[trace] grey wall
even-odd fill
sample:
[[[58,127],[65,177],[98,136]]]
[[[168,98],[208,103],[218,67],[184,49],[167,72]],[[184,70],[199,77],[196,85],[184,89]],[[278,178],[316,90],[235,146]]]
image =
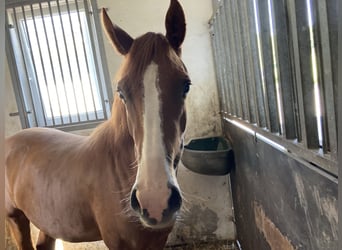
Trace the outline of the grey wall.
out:
[[[235,156],[235,169],[231,174],[233,196],[238,238],[243,250],[251,250],[260,249],[264,250],[273,249],[283,249],[338,250],[338,245],[337,178],[324,172],[313,165],[299,158],[294,158],[293,154],[282,151],[229,122],[225,122],[225,132],[231,140]]]

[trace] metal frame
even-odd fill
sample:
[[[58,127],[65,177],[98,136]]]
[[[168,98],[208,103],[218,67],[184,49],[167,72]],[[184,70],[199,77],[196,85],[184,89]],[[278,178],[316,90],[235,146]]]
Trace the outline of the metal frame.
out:
[[[53,113],[50,102],[50,111],[46,110],[41,100],[41,92],[37,83],[37,72],[35,66],[30,69],[26,62],[30,60],[34,66],[32,51],[31,48],[27,54],[23,46],[23,41],[28,41],[27,48],[31,47],[31,39],[22,37],[23,35],[27,36],[31,35],[23,30],[19,31],[14,28],[15,36],[19,39],[18,44],[21,52],[19,56],[23,64],[22,69],[16,69],[13,51],[16,51],[12,45],[10,38],[11,36],[8,17],[7,18],[7,54],[18,106],[18,110],[23,128],[34,126],[56,127],[65,130],[87,128],[107,119],[110,114],[111,105],[113,102],[113,96],[106,59],[103,47],[102,35],[99,22],[99,18],[97,6],[95,0],[63,0],[23,1],[12,0],[6,3],[6,9],[13,11],[15,27],[21,27],[17,22],[18,18],[16,12],[18,6],[27,31],[26,12],[35,20],[35,16],[44,17],[47,15],[51,20],[53,28],[53,34],[55,41],[51,43],[46,36],[44,41],[47,45],[50,71],[57,96],[59,111],[59,116]],[[67,56],[69,70],[65,73],[61,61],[60,48],[57,44],[57,37],[54,24],[53,13],[57,13],[61,17],[61,3],[63,3],[63,14],[66,10],[69,17],[69,24],[72,30],[77,28],[81,33],[81,50],[83,47],[81,58],[85,57],[85,64],[88,73],[81,75],[80,63],[77,59],[77,65],[79,78],[82,82],[81,86],[83,99],[86,110],[84,120],[80,116],[79,107],[77,107],[77,122],[74,117],[70,112],[70,107],[67,97],[63,98],[67,101],[69,120],[61,111],[60,99],[58,95],[56,75],[58,73],[62,75],[64,91],[64,95],[67,95],[64,73],[73,81],[74,74],[72,72],[69,59]],[[93,114],[91,118],[85,98],[85,87],[91,91]],[[79,27],[75,27],[71,20],[71,6],[76,10],[79,23]],[[85,11],[86,23],[88,31],[85,32],[79,11],[81,7]],[[95,90],[98,94],[100,99],[102,112],[100,117],[98,113],[98,106],[94,98]],[[79,60],[80,50],[76,49],[75,38],[73,32],[71,32],[75,56]],[[47,83],[47,70],[43,62],[42,56],[40,53],[40,61],[43,71],[46,85]],[[52,61],[52,49],[56,50],[58,55],[58,60]],[[45,34],[47,33],[46,19],[42,19]],[[46,112],[50,112],[52,116],[51,123],[46,117]],[[88,59],[90,55],[94,61],[94,65],[90,66]],[[63,32],[63,38],[65,49],[67,48],[67,40]],[[86,39],[90,41],[90,49],[86,49]],[[41,50],[41,43],[36,36],[40,52]],[[73,82],[73,93],[76,102],[75,90],[75,86]],[[35,34],[37,35],[36,21],[34,21]],[[19,72],[25,72],[26,78],[22,76]],[[64,29],[64,24],[60,18],[61,27]],[[83,87],[85,82],[91,85]],[[94,84],[96,84],[98,90],[94,89]],[[55,65],[59,66],[56,71]],[[49,90],[46,94],[50,95]],[[94,77],[91,72],[95,73]]]
[[[210,21],[211,33],[219,92],[222,118],[224,122],[234,121],[280,145],[298,158],[302,158],[329,173],[337,176],[338,168],[336,156],[337,152],[337,140],[336,117],[337,103],[336,99],[337,79],[337,58],[332,52],[337,46],[336,34],[332,31],[337,29],[337,17],[330,15],[337,15],[334,5],[338,0],[310,0],[311,14],[314,20],[311,32],[308,22],[308,8],[305,1],[286,0],[282,1],[272,0],[265,1],[261,0],[223,0],[219,4],[213,17]],[[317,68],[320,107],[322,111],[321,132],[318,127],[315,107],[314,78],[313,66]],[[313,65],[310,59],[312,55],[312,42],[317,56],[317,65]],[[322,134],[322,142],[319,141],[319,134]],[[271,32],[276,34],[273,38]]]

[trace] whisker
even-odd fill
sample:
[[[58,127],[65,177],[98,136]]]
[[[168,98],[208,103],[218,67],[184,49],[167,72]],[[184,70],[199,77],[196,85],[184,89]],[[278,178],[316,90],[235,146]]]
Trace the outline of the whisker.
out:
[[[136,159],[131,163],[128,165],[132,168],[134,168],[138,167],[138,162],[139,164],[138,159]]]

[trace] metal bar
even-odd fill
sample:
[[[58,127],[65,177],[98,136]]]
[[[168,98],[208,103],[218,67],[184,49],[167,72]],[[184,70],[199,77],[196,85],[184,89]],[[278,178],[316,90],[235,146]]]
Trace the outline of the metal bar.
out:
[[[232,63],[231,52],[229,49],[230,45],[229,41],[228,20],[226,9],[226,6],[227,2],[223,0],[222,5],[223,24],[224,30],[224,34],[223,32],[224,40],[225,55],[227,62],[226,68],[227,80],[227,88],[228,96],[227,96],[230,107],[229,113],[234,113],[232,112],[234,105],[235,107],[234,100],[235,100],[233,84],[234,84],[233,78],[232,67]]]
[[[6,8],[12,8],[28,5],[32,5],[42,3],[48,1],[46,0],[6,0],[5,3],[6,4]]]
[[[217,36],[216,25],[216,17],[214,16],[211,20],[210,32],[211,36],[211,42],[213,50],[214,63],[215,67],[215,73],[217,84],[218,93],[219,97],[220,108],[220,112],[223,112],[223,98],[221,98],[221,93],[222,93],[221,89],[220,78],[219,65],[218,58],[216,36]]]
[[[295,5],[295,0],[287,0],[287,10],[289,18],[289,29],[290,31],[289,36],[290,44],[292,47],[292,52],[291,56],[293,64],[295,85],[294,92],[295,97],[294,100],[296,102],[295,111],[296,109],[297,137],[299,142],[302,142],[303,145],[307,145],[307,137],[305,125],[304,104],[303,98],[301,97],[303,94],[301,70],[299,47],[297,24],[296,12]]]
[[[40,62],[43,72],[44,80],[48,97],[48,101],[51,115],[52,119],[51,120],[53,125],[55,125],[55,121],[52,109],[50,94],[48,85],[47,80],[46,72],[45,68],[45,64],[43,62],[43,58],[41,48],[41,44],[40,40],[38,36],[37,25],[35,16],[32,5],[31,6],[31,12],[33,20],[33,22],[35,30],[35,34],[37,42],[39,53]],[[39,96],[40,94],[40,98],[42,101],[42,94],[40,91]],[[45,125],[49,125],[47,123],[47,119],[46,121],[45,119],[46,123]],[[39,86],[39,82],[38,80],[38,84]],[[36,62],[35,64],[37,65]]]
[[[42,67],[44,79],[44,83],[46,87],[46,92],[48,96],[48,100],[51,116],[52,117],[51,121],[54,126],[55,124],[55,122],[52,109],[50,94],[49,87],[47,81],[46,71],[45,68],[45,64],[43,61],[43,57],[41,47],[41,42],[38,36],[37,26],[36,17],[34,13],[32,5],[31,6],[32,19],[33,21],[36,38],[37,44],[38,44],[39,56],[39,61],[40,62],[35,62],[35,66],[36,65],[39,63],[40,63],[41,67]],[[48,124],[46,119],[46,121],[46,127]],[[38,84],[40,84],[39,81],[38,79]],[[42,96],[42,93],[41,94]],[[47,112],[46,113],[47,115]]]
[[[234,91],[233,95],[234,95],[235,110],[235,114],[234,115],[241,118],[242,116],[242,105],[239,86],[239,80],[238,69],[236,51],[236,46],[234,36],[234,24],[233,17],[232,19],[233,13],[231,3],[231,1],[228,2],[231,4],[227,4],[226,3],[225,8],[227,15],[227,20],[229,35],[229,42],[230,46],[229,49],[231,57],[230,56],[231,60],[232,74],[233,82],[232,86]]]
[[[218,59],[216,44],[216,37],[214,37],[218,34],[215,34],[215,28],[214,28],[216,25],[215,21],[215,17],[213,17],[210,22],[210,35],[212,48],[214,61],[214,66],[216,79],[217,83],[217,87],[219,98],[220,111],[222,114],[223,110],[223,98],[221,98],[221,92],[222,94],[221,87],[221,86],[219,82],[219,76],[220,72],[218,70]]]
[[[55,72],[52,57],[51,52],[49,38],[48,40],[46,25],[42,7],[40,2],[39,5],[40,13],[42,20],[44,32],[44,36],[45,38],[48,51],[49,59],[50,63],[49,65],[53,76],[53,80],[56,92],[58,107],[59,114],[61,118],[61,122],[63,125],[63,122],[61,108],[60,104],[58,91],[57,86]],[[52,115],[54,118],[55,120],[55,116],[53,113]]]
[[[30,78],[31,77],[27,78],[27,83],[29,90],[30,101],[32,106],[32,109],[35,111],[36,109],[34,102],[33,95],[32,87],[31,85]],[[29,34],[27,26],[26,18],[26,14],[24,8],[24,6],[21,6],[22,11],[23,13],[25,29],[26,29],[26,33],[28,37],[28,39],[27,39],[30,46],[30,48],[31,48],[29,37]],[[38,122],[37,119],[36,112],[27,112],[28,113],[33,113],[34,121],[35,122],[34,126],[37,126]],[[23,55],[24,60],[25,64],[25,67],[26,77],[30,75],[28,71],[28,69],[25,58],[24,53]],[[23,53],[23,50],[21,45],[21,53]],[[33,52],[29,49],[31,52],[31,53]],[[16,28],[19,29],[19,27]]]
[[[249,59],[252,63],[251,70],[252,73],[255,92],[255,96],[254,97],[257,108],[257,125],[261,127],[267,127],[266,118],[266,113],[264,104],[264,100],[262,88],[262,74],[260,62],[259,58],[258,41],[257,27],[256,18],[254,10],[254,0],[246,0],[247,8],[247,12],[249,28],[247,32],[249,34],[250,40],[251,53],[249,55]]]
[[[234,121],[242,125],[249,130],[253,131],[253,134],[257,133],[267,138],[273,142],[280,145],[286,149],[288,153],[290,153],[301,159],[303,159],[312,164],[314,164],[319,168],[337,177],[338,171],[338,162],[331,158],[330,154],[322,154],[322,150],[311,150],[301,143],[292,140],[288,140],[283,137],[279,136],[276,134],[270,133],[266,130],[243,121],[232,116],[224,116],[223,118],[225,122],[229,122]]]
[[[18,19],[15,8],[13,8],[13,13],[15,22],[16,32],[17,38],[18,36],[20,50],[20,54],[24,65],[25,79],[25,86],[29,87],[28,88],[28,91],[31,98],[29,103],[27,103],[29,101],[24,99],[23,98],[26,108],[25,110],[26,112],[28,107],[26,106],[29,104],[35,111],[35,108],[32,97],[32,92],[29,80],[30,79],[28,69],[27,63],[24,55],[25,55],[23,47],[24,42],[25,38],[22,38],[23,33],[19,32],[20,27],[18,23]],[[29,113],[25,112],[24,114],[31,127],[31,125],[29,121],[28,114]],[[36,116],[34,116],[35,120],[36,125],[37,123]],[[21,88],[23,89],[24,88],[23,84],[21,84]],[[25,23],[26,25],[26,19],[24,15]],[[23,10],[23,5],[22,8]]]
[[[36,98],[40,105],[42,112],[42,116],[45,125],[47,124],[46,117],[46,112],[45,108],[41,99],[41,91],[40,86],[38,81],[38,77],[35,59],[33,54],[31,41],[31,37],[30,33],[28,29],[26,17],[26,14],[23,8],[22,10],[24,18],[25,27],[27,32],[30,55],[31,57],[33,70],[35,79],[36,87],[38,91],[38,98]],[[31,4],[30,7],[31,15],[33,12],[33,8]],[[37,117],[38,113],[37,111],[38,110],[34,109],[36,111],[35,113],[35,117]],[[36,122],[37,126],[40,124],[38,122],[36,118]]]
[[[277,29],[277,24],[276,24],[274,11],[273,0],[268,0],[268,9],[269,17],[271,45],[271,50],[273,58],[273,72],[275,95],[275,100],[277,105],[276,109],[278,113],[279,133],[279,135],[283,135],[284,137],[285,131],[285,126],[284,111],[282,94],[282,90],[280,86],[281,82],[280,81],[280,68],[279,70],[280,64],[278,52],[278,45],[276,37],[277,35],[276,31]],[[277,15],[277,19],[279,18]]]
[[[329,148],[329,140],[326,115],[326,109],[324,99],[324,86],[323,88],[324,80],[324,65],[322,65],[322,52],[319,45],[322,43],[322,39],[319,35],[319,24],[317,4],[315,0],[312,0],[310,6],[311,15],[312,21],[312,37],[310,36],[311,43],[314,47],[315,55],[312,55],[312,67],[316,69],[316,75],[313,69],[313,74],[317,77],[313,76],[315,85],[317,84],[316,90],[319,94],[314,96],[319,99],[316,101],[316,112],[318,105],[320,110],[319,124],[317,125],[319,145],[323,150],[324,153],[328,152]],[[313,56],[316,56],[315,61]],[[318,104],[317,102],[319,100]]]
[[[96,34],[96,27],[95,28],[95,32],[91,32],[91,22],[90,15],[94,16],[93,17],[94,26],[96,26],[97,21],[96,19],[99,18],[97,11],[91,11],[89,8],[87,0],[84,0],[85,16],[87,21],[87,25],[90,37],[90,44],[92,53],[94,53],[94,63],[96,74],[97,82],[100,84],[98,84],[101,101],[102,108],[104,117],[107,118],[106,105],[106,101],[104,96],[104,92],[102,84],[106,81],[104,75],[103,77],[99,69],[99,63],[101,63],[100,59],[104,60],[105,56],[105,53],[101,56],[97,56],[97,53],[101,54],[101,50],[99,52],[96,46],[95,47],[94,34]],[[103,68],[102,72],[105,73],[104,71],[108,71],[107,63],[106,65],[102,63],[103,67],[101,68]],[[99,36],[98,44],[100,44],[100,40],[102,42],[102,38],[103,37]],[[94,7],[96,7],[96,2],[93,2]],[[103,42],[102,44],[104,47]],[[97,28],[100,29],[100,27]]]
[[[238,2],[238,9],[237,13],[239,13],[240,21],[240,30],[241,40],[243,59],[243,65],[245,65],[245,75],[246,83],[245,83],[247,95],[248,104],[249,120],[251,123],[255,123],[259,124],[259,119],[257,110],[257,106],[255,86],[255,81],[251,58],[251,53],[250,36],[248,19],[247,6],[246,7],[247,1],[243,0]]]
[[[279,68],[279,83],[281,91],[282,98],[281,103],[283,114],[284,131],[283,132],[284,136],[288,139],[297,139],[296,126],[295,114],[294,87],[294,80],[292,75],[291,62],[289,42],[288,29],[289,31],[286,13],[286,7],[284,1],[273,1],[273,6],[274,14],[272,18],[275,26],[276,36],[277,56],[278,60],[277,64]],[[286,105],[282,104],[285,100]]]
[[[297,30],[302,32],[298,32],[298,40],[300,60],[300,65],[301,69],[300,73],[303,81],[297,83],[302,85],[303,94],[298,96],[299,99],[303,98],[304,106],[305,125],[307,145],[309,149],[315,148],[319,148],[318,131],[315,104],[315,95],[313,74],[313,70],[311,48],[310,31],[308,21],[308,15],[306,3],[303,1],[295,1],[297,24]],[[308,60],[309,57],[312,60]]]
[[[221,5],[217,12],[217,32],[218,30],[217,37],[219,53],[218,54],[220,62],[220,69],[222,78],[221,81],[221,89],[222,93],[221,95],[223,99],[223,111],[227,113],[227,99],[226,86],[225,86],[227,81],[226,68],[227,63],[226,62],[225,52],[223,34],[222,25],[223,27],[222,18],[222,5]]]
[[[228,34],[226,22],[226,15],[224,7],[224,3],[223,1],[220,7],[221,29],[222,33],[221,34],[223,41],[224,63],[225,61],[224,67],[225,83],[224,81],[225,95],[226,101],[227,113],[231,113],[231,105],[232,107],[231,100],[231,96],[232,94],[230,89],[231,83],[231,72],[230,61],[229,52],[227,49],[229,45],[228,36]]]
[[[215,58],[217,69],[216,67],[217,75],[217,84],[219,88],[219,93],[221,104],[221,111],[225,110],[224,109],[225,103],[224,104],[223,92],[222,88],[223,84],[222,85],[223,79],[221,67],[222,66],[221,59],[221,58],[219,54],[219,46],[218,42],[219,38],[219,34],[217,22],[217,12],[214,19],[213,30],[214,28],[214,36],[213,38],[215,50]]]
[[[82,76],[80,69],[78,52],[77,51],[75,39],[74,30],[75,30],[74,27],[73,23],[71,19],[71,15],[69,2],[70,1],[66,0],[67,11],[69,19],[69,22],[71,30],[73,45],[75,55],[77,64],[78,76],[78,77],[80,81],[81,90],[83,98],[84,106],[85,108],[86,120],[89,120],[88,110],[87,108],[86,101],[84,93],[83,85],[82,80],[83,79]],[[74,82],[73,84],[75,84]],[[75,100],[77,100],[76,98]]]
[[[274,74],[274,63],[272,51],[271,38],[271,28],[269,18],[269,11],[267,1],[262,0],[258,0],[258,5],[259,15],[264,18],[259,18],[260,26],[260,37],[262,49],[263,69],[265,77],[265,85],[267,100],[267,108],[269,112],[270,126],[269,128],[272,133],[276,133],[280,132],[279,127],[279,122],[278,107],[276,91],[276,84]]]
[[[27,116],[25,115],[26,111],[26,108],[24,103],[24,99],[22,91],[20,91],[20,81],[19,74],[18,70],[13,66],[16,65],[14,52],[13,45],[10,39],[11,35],[10,36],[11,31],[7,28],[6,29],[6,34],[5,38],[6,42],[6,54],[8,62],[10,72],[13,84],[13,88],[15,95],[15,96],[17,103],[18,111],[20,115],[19,119],[20,119],[21,124],[22,128],[28,128],[29,126],[29,122]],[[8,14],[7,12],[6,19],[6,26],[8,27],[9,25]]]
[[[61,76],[62,78],[62,82],[64,90],[65,97],[67,105],[67,107],[69,118],[70,124],[72,121],[70,110],[69,103],[67,96],[67,92],[65,84],[64,72],[63,72],[61,60],[60,51],[57,41],[57,38],[55,24],[51,7],[51,4],[49,0],[48,2],[49,12],[52,24],[53,32],[55,40],[55,44],[57,53],[59,66],[58,69],[60,69]],[[63,118],[63,114],[61,117],[62,124],[64,124]],[[58,91],[57,88],[56,90]]]
[[[84,59],[86,63],[87,73],[88,78],[89,82],[89,86],[91,91],[91,95],[94,111],[96,121],[98,118],[94,96],[94,93],[92,84],[92,80],[90,76],[90,73],[88,60],[87,53],[85,47],[84,34],[81,22],[79,6],[78,5],[78,0],[75,0],[77,13],[79,25],[80,25],[81,38],[82,42],[83,52],[85,57]],[[85,13],[85,15],[88,15],[88,13]]]
[[[105,118],[107,118],[107,114],[110,114],[114,98],[113,95],[111,80],[110,81],[109,73],[106,56],[105,48],[103,40],[103,36],[96,34],[103,29],[101,29],[99,13],[96,0],[89,0],[91,9],[89,9],[87,4],[85,4],[86,12],[92,13],[93,17],[92,22],[93,20],[93,26],[89,26],[95,29],[92,33],[92,42],[97,44],[97,46],[92,47],[96,53],[97,62],[95,66],[96,66],[96,70],[100,79],[101,84],[99,85],[100,89],[101,98],[103,106],[107,111],[106,113],[104,109]],[[106,100],[103,96],[106,91],[106,97],[110,100]],[[101,71],[98,69],[101,68]]]
[[[253,0],[253,15],[255,18],[256,35],[257,45],[257,52],[258,50],[256,61],[257,59],[259,63],[259,67],[258,69],[260,73],[261,80],[260,83],[260,87],[259,91],[262,92],[258,95],[262,96],[264,112],[265,116],[265,127],[270,130],[270,120],[269,105],[267,93],[266,88],[266,82],[264,72],[263,54],[263,50],[261,40],[261,29],[259,13],[258,1],[257,0]]]
[[[319,42],[320,47],[319,50],[320,56],[321,66],[322,88],[324,96],[322,100],[324,104],[322,110],[324,111],[323,116],[323,135],[324,133],[323,142],[323,146],[324,152],[330,151],[333,158],[337,159],[337,134],[336,127],[335,106],[332,70],[331,59],[330,41],[328,24],[327,11],[327,7],[325,1],[317,1],[318,6],[317,6],[319,26],[318,28],[320,43]]]
[[[232,45],[230,41],[230,35],[229,24],[230,20],[228,16],[227,9],[227,1],[223,1],[222,4],[222,11],[224,16],[224,20],[225,34],[224,32],[225,38],[225,49],[227,60],[227,71],[228,83],[227,81],[229,94],[228,96],[231,108],[231,112],[229,113],[237,114],[237,99],[235,95],[235,89],[234,85],[235,83],[234,79],[233,66],[234,61],[233,60],[232,53],[230,49]]]
[[[315,100],[316,108],[315,106],[316,113],[317,127],[317,131],[319,143],[319,147],[322,148],[325,154],[329,149],[329,140],[328,133],[326,116],[325,111],[324,99],[323,78],[323,72],[322,74],[323,67],[322,63],[321,52],[319,46],[321,44],[321,40],[319,36],[319,24],[318,15],[317,4],[314,0],[310,1],[310,6],[311,7],[307,6],[309,12],[312,20],[312,32],[310,32],[311,50],[312,51],[314,50],[314,54],[312,52],[311,59],[313,79],[314,84],[316,85],[314,89],[315,93]]]
[[[229,27],[229,21],[228,17],[229,13],[227,13],[227,1],[223,1],[222,3],[221,10],[223,18],[224,34],[223,33],[225,42],[224,47],[225,55],[227,62],[226,68],[227,80],[227,86],[228,96],[227,96],[230,107],[229,113],[235,115],[237,115],[237,107],[236,100],[234,83],[232,54],[230,47],[231,47],[229,32],[230,32]]]
[[[245,69],[243,61],[243,52],[244,48],[242,46],[241,31],[239,14],[238,10],[237,1],[232,1],[231,4],[232,2],[233,17],[235,21],[234,30],[234,35],[236,43],[236,48],[237,58],[236,56],[238,66],[240,91],[240,96],[242,103],[242,119],[250,121],[249,105],[248,94],[247,96],[246,76]]]
[[[340,12],[338,12],[338,3],[342,6],[340,1],[338,0],[331,0],[327,1],[323,1],[326,3],[327,9],[327,17],[329,36],[331,57],[332,76],[334,99],[335,118],[336,117],[335,123],[335,127],[337,128],[338,104],[338,74],[339,70],[338,67],[339,63],[338,58],[338,45],[342,43],[341,42],[338,38],[338,24],[340,17]]]
[[[74,82],[75,82],[74,79],[72,72],[70,60],[66,40],[65,32],[64,28],[64,24],[62,20],[62,15],[59,0],[57,0],[57,6],[60,22],[61,27],[62,29],[63,39],[66,56],[68,66],[69,74],[72,83],[73,89],[73,98],[74,98],[77,115],[77,121],[80,122],[80,120],[81,122],[79,109],[76,96],[76,92]],[[73,123],[71,119],[70,123]],[[65,97],[68,99],[68,96]]]

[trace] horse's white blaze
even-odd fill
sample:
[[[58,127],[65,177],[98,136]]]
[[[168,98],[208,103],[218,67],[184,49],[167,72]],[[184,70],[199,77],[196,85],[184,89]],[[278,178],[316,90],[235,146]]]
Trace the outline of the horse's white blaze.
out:
[[[166,160],[166,152],[163,140],[163,136],[161,114],[161,108],[160,93],[158,85],[158,65],[153,62],[146,69],[143,80],[144,86],[144,98],[143,103],[144,107],[143,122],[143,137],[142,154],[138,170],[136,183],[138,187],[137,193],[137,197],[142,208],[146,208],[148,210],[150,217],[154,218],[161,222],[162,216],[162,211],[167,207],[170,191],[167,185],[170,178],[169,164]]]

